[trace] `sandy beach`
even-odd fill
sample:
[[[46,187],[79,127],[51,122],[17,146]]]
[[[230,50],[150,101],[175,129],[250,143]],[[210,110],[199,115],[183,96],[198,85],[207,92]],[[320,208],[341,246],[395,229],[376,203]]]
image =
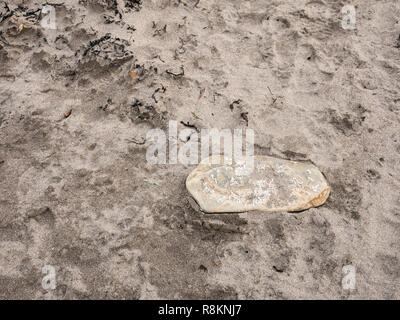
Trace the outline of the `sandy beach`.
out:
[[[5,0],[0,3],[0,299],[400,299],[400,2],[396,0],[218,0],[52,0],[44,10],[45,0]],[[146,137],[149,130],[158,128],[167,132],[170,121],[177,121],[179,130],[190,129],[196,132],[205,128],[255,130],[254,153],[284,159],[312,162],[323,173],[331,188],[330,196],[323,206],[299,212],[249,212],[211,215],[200,210],[186,189],[185,180],[196,165],[147,163],[146,152],[151,143]],[[43,266],[54,267],[56,283],[54,288],[45,288]],[[344,21],[344,5],[352,5],[355,11],[355,21]],[[351,268],[356,280],[350,290],[343,282]]]

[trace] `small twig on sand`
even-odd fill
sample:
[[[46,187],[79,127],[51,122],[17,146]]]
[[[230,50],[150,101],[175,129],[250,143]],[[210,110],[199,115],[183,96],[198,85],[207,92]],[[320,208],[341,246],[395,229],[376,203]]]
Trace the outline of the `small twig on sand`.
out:
[[[194,129],[198,132],[199,132],[198,128],[195,126],[197,125],[191,124],[188,122],[185,123],[184,121],[180,121],[180,123],[186,127]]]
[[[146,139],[143,139],[143,141],[137,141],[137,140],[133,138],[131,139],[127,139],[128,142],[131,142],[138,145],[144,145],[146,143]]]
[[[277,99],[272,92],[269,86],[267,86],[268,89],[272,97],[273,103],[274,104],[275,103]]]
[[[241,118],[246,121],[246,126],[248,126],[248,120],[249,122],[248,116],[248,112],[245,112],[241,113]]]
[[[166,73],[173,76],[174,77],[180,77],[184,76],[185,72],[184,74],[184,70],[183,66],[180,67],[181,71],[181,72],[177,74],[172,72],[168,70],[166,70]]]

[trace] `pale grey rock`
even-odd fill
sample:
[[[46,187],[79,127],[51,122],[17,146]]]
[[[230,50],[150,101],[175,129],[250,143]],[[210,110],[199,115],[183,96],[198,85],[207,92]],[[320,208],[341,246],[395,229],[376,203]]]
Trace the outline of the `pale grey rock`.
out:
[[[267,156],[253,156],[254,161],[252,166],[245,162],[234,162],[230,159],[222,156],[213,156],[202,161],[195,170],[190,173],[186,181],[186,187],[203,211],[211,213],[258,211],[299,211],[322,205],[329,196],[330,188],[322,173],[313,164],[301,162],[284,160]]]

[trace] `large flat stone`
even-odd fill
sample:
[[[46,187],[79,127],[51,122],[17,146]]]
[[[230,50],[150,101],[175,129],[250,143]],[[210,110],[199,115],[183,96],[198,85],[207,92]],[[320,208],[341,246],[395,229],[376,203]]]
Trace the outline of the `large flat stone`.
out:
[[[188,176],[186,182],[187,189],[200,206],[203,211],[211,213],[257,211],[299,211],[324,204],[330,193],[330,189],[324,176],[313,164],[286,160],[265,156],[254,156],[254,170],[240,174],[238,168],[244,164],[235,163],[229,164],[229,159],[219,156],[213,156],[202,161]]]

